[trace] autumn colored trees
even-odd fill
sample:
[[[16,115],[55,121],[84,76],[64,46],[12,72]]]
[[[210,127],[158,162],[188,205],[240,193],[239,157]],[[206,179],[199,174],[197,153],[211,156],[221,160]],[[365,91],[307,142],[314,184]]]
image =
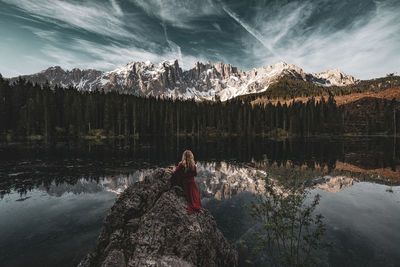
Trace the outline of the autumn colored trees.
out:
[[[42,86],[33,84],[20,79],[12,85],[0,77],[0,135],[16,137],[37,136],[48,138],[90,136],[98,134],[105,136],[132,136],[155,135],[165,136],[178,135],[189,135],[200,136],[215,135],[219,136],[234,135],[242,136],[251,135],[269,135],[277,129],[282,135],[310,136],[324,134],[334,134],[338,135],[351,132],[362,116],[366,117],[361,120],[367,127],[362,128],[362,132],[369,134],[380,132],[391,133],[396,129],[400,129],[400,116],[397,106],[397,102],[386,104],[382,103],[372,104],[377,106],[376,112],[371,112],[369,117],[344,110],[344,106],[338,107],[332,96],[316,101],[312,98],[307,103],[295,102],[288,105],[279,103],[275,105],[256,105],[239,98],[235,98],[225,102],[217,101],[203,101],[171,99],[164,99],[153,97],[141,97],[113,92],[107,93],[101,91],[89,92],[82,92],[72,88],[51,87],[47,84]]]

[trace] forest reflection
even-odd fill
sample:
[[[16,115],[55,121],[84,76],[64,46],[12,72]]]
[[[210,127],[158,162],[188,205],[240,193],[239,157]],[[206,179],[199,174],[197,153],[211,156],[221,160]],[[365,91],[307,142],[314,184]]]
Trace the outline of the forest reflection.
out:
[[[359,180],[372,180],[379,183],[396,184],[400,181],[399,143],[389,138],[379,138],[305,139],[273,141],[267,139],[251,140],[240,138],[231,138],[202,140],[197,138],[181,139],[168,141],[156,139],[130,140],[116,140],[107,144],[85,143],[55,143],[48,146],[36,143],[17,145],[1,145],[0,150],[0,197],[14,190],[22,194],[37,187],[59,196],[63,191],[80,192],[106,189],[119,193],[132,183],[141,179],[154,168],[172,166],[178,162],[181,151],[188,148],[194,151],[199,169],[198,182],[204,198],[224,199],[243,191],[257,192],[263,186],[257,181],[268,173],[287,177],[289,171],[295,169],[301,170],[296,175],[311,179],[326,177],[344,176],[355,177]]]

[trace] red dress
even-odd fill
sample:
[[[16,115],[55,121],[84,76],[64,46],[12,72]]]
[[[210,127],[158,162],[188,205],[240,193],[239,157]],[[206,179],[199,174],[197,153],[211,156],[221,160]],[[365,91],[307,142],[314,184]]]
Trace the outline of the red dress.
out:
[[[202,205],[201,204],[200,197],[196,182],[195,181],[193,177],[197,175],[197,170],[196,168],[192,171],[185,173],[183,165],[180,162],[179,164],[174,171],[173,174],[175,174],[176,178],[178,184],[183,184],[183,186],[187,201],[187,209],[188,215],[194,214],[203,209]]]

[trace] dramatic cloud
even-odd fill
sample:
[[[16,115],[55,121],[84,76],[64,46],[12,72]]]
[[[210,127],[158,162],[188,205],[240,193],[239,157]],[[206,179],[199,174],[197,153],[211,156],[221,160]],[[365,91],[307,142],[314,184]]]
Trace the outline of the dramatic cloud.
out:
[[[259,64],[267,64],[281,60],[296,64],[308,71],[322,71],[329,68],[342,68],[344,71],[362,78],[381,76],[391,72],[400,70],[400,59],[398,51],[400,51],[400,18],[399,14],[400,8],[380,2],[376,2],[376,7],[363,16],[354,17],[351,22],[339,28],[335,28],[337,21],[334,17],[321,18],[317,24],[313,24],[307,28],[307,21],[316,17],[316,13],[320,10],[320,5],[308,1],[295,8],[290,4],[282,7],[277,10],[272,9],[268,12],[261,12],[255,16],[252,22],[259,31],[258,35],[262,37],[264,47],[255,45],[253,42],[247,41],[247,45],[253,54],[261,55]],[[267,49],[273,52],[269,54],[264,51],[265,43],[269,44]]]
[[[74,67],[110,70],[132,61],[151,61],[155,63],[169,59],[178,59],[184,68],[191,68],[195,61],[221,61],[235,65],[245,70],[262,65],[270,65],[280,61],[296,64],[308,72],[319,72],[331,68],[338,68],[359,78],[372,78],[400,71],[400,2],[393,0],[382,1],[366,0],[345,1],[312,0],[300,1],[255,0],[241,1],[206,0],[202,1],[180,0],[34,0],[0,0],[0,73],[7,76],[32,73],[56,64],[69,69]]]
[[[172,42],[168,48],[167,46],[162,54],[153,53],[137,47],[125,47],[118,43],[103,45],[93,42],[81,39],[69,40],[68,50],[61,48],[57,45],[47,44],[41,49],[41,53],[45,54],[45,57],[26,56],[26,60],[47,66],[58,65],[66,69],[79,68],[88,69],[86,68],[105,70],[110,70],[133,61],[150,61],[156,63],[164,60],[175,59],[179,59],[183,68],[192,68],[197,60],[205,61],[205,58],[182,55],[178,46]],[[55,37],[49,32],[36,32],[34,33],[47,39],[52,39]]]
[[[24,11],[31,16],[46,21],[50,23],[54,23],[62,27],[73,27],[83,29],[91,32],[114,37],[124,37],[131,38],[135,35],[127,31],[121,18],[120,18],[123,14],[121,9],[115,0],[111,0],[110,3],[101,5],[94,2],[89,2],[85,4],[56,0],[36,0],[32,1],[28,0],[3,0],[3,2],[13,5]]]
[[[189,28],[194,26],[189,23],[192,21],[206,16],[217,15],[219,10],[219,5],[214,4],[214,1],[210,0],[195,1],[181,0],[130,0],[135,4],[140,7],[147,13],[151,15],[156,17],[162,21],[173,25],[174,26],[182,28]]]

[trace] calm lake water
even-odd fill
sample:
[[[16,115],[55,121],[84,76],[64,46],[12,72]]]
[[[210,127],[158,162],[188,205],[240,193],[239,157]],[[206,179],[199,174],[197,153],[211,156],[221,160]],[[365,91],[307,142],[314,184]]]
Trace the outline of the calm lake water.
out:
[[[128,186],[142,179],[155,168],[171,166],[177,163],[183,150],[192,149],[199,164],[197,181],[204,206],[212,212],[219,227],[227,238],[237,244],[245,244],[247,249],[240,248],[240,262],[243,267],[245,259],[252,259],[255,264],[262,264],[257,259],[251,258],[252,234],[257,225],[251,218],[245,206],[251,202],[255,194],[263,193],[262,177],[283,177],[290,172],[310,180],[311,196],[321,194],[321,202],[316,211],[324,215],[327,228],[325,239],[334,243],[333,248],[319,254],[322,266],[400,266],[400,140],[389,138],[344,138],[304,139],[278,142],[265,139],[245,139],[237,138],[218,140],[181,139],[163,140],[155,138],[132,141],[115,141],[107,144],[63,142],[46,145],[38,143],[0,145],[0,266],[75,266],[94,247],[105,216],[119,194]]]

